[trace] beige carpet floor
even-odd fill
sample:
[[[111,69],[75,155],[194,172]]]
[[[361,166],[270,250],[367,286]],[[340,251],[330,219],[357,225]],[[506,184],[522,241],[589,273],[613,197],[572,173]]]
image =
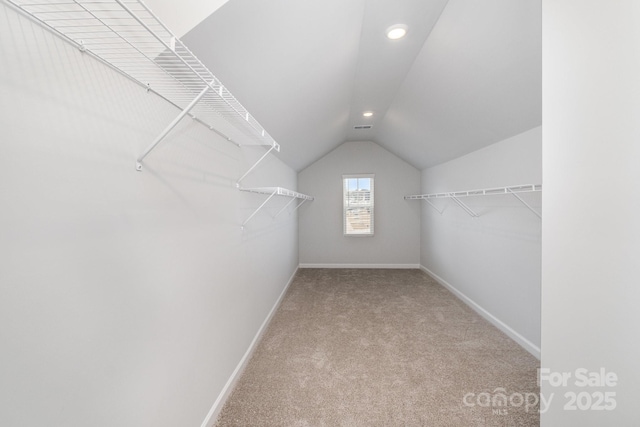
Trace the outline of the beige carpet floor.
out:
[[[420,270],[300,269],[242,376],[218,417],[216,426],[539,426],[537,374],[539,361],[482,318]]]

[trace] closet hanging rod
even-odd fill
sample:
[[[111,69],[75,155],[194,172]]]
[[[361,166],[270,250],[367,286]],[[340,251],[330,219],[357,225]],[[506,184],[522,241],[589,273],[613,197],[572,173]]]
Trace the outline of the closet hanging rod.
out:
[[[90,55],[181,109],[181,119],[187,114],[236,145],[267,145],[279,150],[279,145],[224,86],[162,22],[139,0],[40,0],[36,2],[28,0],[3,0],[36,22]],[[193,112],[183,112],[203,92],[206,86],[210,89],[192,106]]]

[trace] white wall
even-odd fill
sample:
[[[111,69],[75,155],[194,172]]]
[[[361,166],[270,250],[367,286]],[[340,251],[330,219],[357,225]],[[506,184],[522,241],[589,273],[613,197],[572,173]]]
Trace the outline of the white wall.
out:
[[[264,198],[240,192],[233,185],[252,160],[266,151],[262,148],[237,148],[194,121],[187,120],[146,159],[143,172],[135,171],[135,158],[178,113],[174,107],[20,16],[2,2],[0,12],[0,274],[0,426],[200,426],[297,266],[297,215],[282,214],[274,220],[272,216],[286,201],[276,200],[241,231],[240,224]],[[296,189],[296,173],[272,156],[246,179],[245,185],[278,185]]]
[[[511,195],[495,195],[480,197],[467,197],[461,200],[480,215],[474,219],[450,199],[433,200],[441,214],[423,201],[413,203],[423,203],[421,264],[433,275],[500,327],[528,350],[539,357],[540,348],[540,306],[541,220]],[[541,127],[531,130],[456,159],[422,171],[422,193],[433,193],[541,183]],[[522,197],[540,213],[541,193],[521,193]]]
[[[403,200],[404,195],[418,193],[420,186],[420,171],[373,142],[359,142],[346,142],[299,173],[298,180],[300,191],[315,196],[314,204],[304,205],[300,208],[299,232],[300,262],[302,266],[320,266],[417,267],[419,263],[419,251],[420,208],[415,202]],[[343,236],[342,203],[342,174],[375,173],[374,237],[347,237]]]
[[[176,37],[181,38],[205,19],[225,4],[229,0],[182,0],[179,2],[175,2],[163,0],[144,0],[145,5],[170,29]]]
[[[640,210],[640,3],[635,1],[543,0],[543,134],[544,210],[542,272],[542,366],[553,372],[566,372],[572,375],[565,387],[555,387],[543,380],[542,393],[548,397],[555,394],[551,407],[541,418],[542,426],[637,426],[639,417],[637,410],[640,399],[640,342],[638,338],[640,291],[640,227],[638,217]],[[564,393],[585,393],[583,401],[598,399],[596,393],[614,393],[617,405],[614,410],[565,410],[568,400]],[[618,375],[617,385],[606,387],[575,387],[575,371],[580,368],[595,372],[603,368]]]

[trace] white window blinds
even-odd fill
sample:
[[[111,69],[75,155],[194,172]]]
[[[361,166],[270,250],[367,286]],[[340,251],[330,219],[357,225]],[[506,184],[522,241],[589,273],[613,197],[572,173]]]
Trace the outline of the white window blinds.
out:
[[[373,236],[374,232],[374,175],[370,174],[360,175],[343,175],[343,231],[345,236]]]

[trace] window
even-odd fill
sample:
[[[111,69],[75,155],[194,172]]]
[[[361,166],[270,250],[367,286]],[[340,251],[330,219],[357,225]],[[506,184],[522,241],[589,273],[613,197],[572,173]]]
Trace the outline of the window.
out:
[[[366,175],[343,175],[343,230],[345,236],[373,236],[374,232],[374,175],[368,174]]]

